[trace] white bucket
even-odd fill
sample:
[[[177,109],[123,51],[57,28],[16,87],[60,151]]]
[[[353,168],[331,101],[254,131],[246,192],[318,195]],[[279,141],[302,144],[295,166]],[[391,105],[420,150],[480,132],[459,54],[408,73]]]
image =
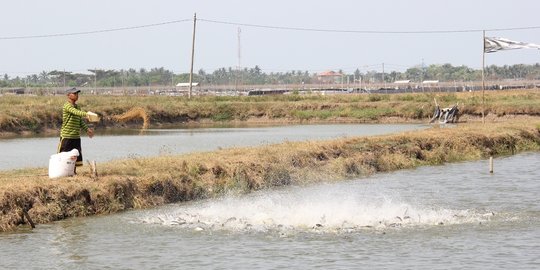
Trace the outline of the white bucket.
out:
[[[79,155],[78,149],[74,149],[68,152],[61,152],[57,154],[51,155],[49,161],[49,169],[48,173],[50,179],[55,178],[69,176],[73,176],[76,163],[76,159]]]

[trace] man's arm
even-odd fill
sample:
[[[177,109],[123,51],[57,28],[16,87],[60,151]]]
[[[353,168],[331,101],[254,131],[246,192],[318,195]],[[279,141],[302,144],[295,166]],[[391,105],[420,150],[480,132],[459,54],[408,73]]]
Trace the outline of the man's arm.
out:
[[[68,103],[67,102],[64,106],[64,110],[65,110],[70,113],[81,117],[85,117],[87,114],[87,112],[85,112],[79,109]]]

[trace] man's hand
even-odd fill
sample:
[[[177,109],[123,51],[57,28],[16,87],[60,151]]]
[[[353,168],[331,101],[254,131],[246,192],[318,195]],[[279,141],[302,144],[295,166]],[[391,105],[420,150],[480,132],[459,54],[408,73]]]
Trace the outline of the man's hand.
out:
[[[87,133],[90,139],[91,138],[94,136],[94,130],[90,128],[87,130]]]

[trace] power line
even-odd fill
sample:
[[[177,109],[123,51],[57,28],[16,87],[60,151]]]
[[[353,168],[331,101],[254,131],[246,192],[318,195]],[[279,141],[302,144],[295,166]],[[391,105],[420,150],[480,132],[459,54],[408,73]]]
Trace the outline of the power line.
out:
[[[283,30],[305,31],[318,32],[345,33],[370,34],[429,34],[452,33],[460,33],[490,31],[502,31],[521,30],[540,29],[540,26],[515,27],[511,28],[503,28],[481,29],[469,29],[447,30],[438,30],[416,31],[389,31],[367,30],[351,30],[329,29],[306,28],[294,27],[287,27],[275,26],[252,24],[241,23],[222,21],[200,19],[198,20],[202,21],[219,24],[226,24],[230,25],[250,27]]]
[[[88,31],[69,33],[47,34],[41,35],[19,36],[7,37],[0,37],[0,40],[6,40],[27,39],[43,38],[60,37],[68,36],[85,35],[102,33],[111,32],[129,30],[144,28],[154,27],[171,24],[179,23],[189,21],[192,19],[184,19],[182,20],[177,20],[165,22],[136,26],[126,27],[107,29],[100,30]]]
[[[369,30],[354,30],[332,29],[324,29],[310,28],[277,26],[252,24],[202,19],[197,19],[200,21],[212,23],[249,27],[270,29],[299,31],[316,32],[341,33],[366,34],[438,34],[461,33],[480,32],[484,31],[488,32],[501,31],[530,30],[535,29],[540,29],[540,26],[530,26],[522,27],[502,28],[480,29],[468,29],[446,30],[429,30],[421,31],[417,30],[409,31],[391,31]],[[95,34],[120,31],[154,27],[191,21],[193,19],[184,19],[144,25],[116,28],[68,33],[47,34],[39,35],[17,36],[0,37],[0,40],[11,40],[26,39],[47,38]]]

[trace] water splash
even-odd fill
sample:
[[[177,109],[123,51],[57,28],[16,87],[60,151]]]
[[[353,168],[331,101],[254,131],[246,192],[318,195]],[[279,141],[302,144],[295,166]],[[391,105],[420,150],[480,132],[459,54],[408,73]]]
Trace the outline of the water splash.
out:
[[[346,232],[362,230],[372,230],[394,228],[435,226],[470,223],[488,222],[495,214],[489,211],[447,209],[435,206],[426,206],[416,203],[408,202],[396,195],[373,190],[359,190],[347,185],[326,184],[313,187],[291,187],[281,190],[260,192],[244,196],[229,196],[220,199],[175,205],[162,209],[159,213],[154,211],[138,217],[139,222],[169,226],[179,226],[196,230],[266,231],[306,231],[329,232]]]

